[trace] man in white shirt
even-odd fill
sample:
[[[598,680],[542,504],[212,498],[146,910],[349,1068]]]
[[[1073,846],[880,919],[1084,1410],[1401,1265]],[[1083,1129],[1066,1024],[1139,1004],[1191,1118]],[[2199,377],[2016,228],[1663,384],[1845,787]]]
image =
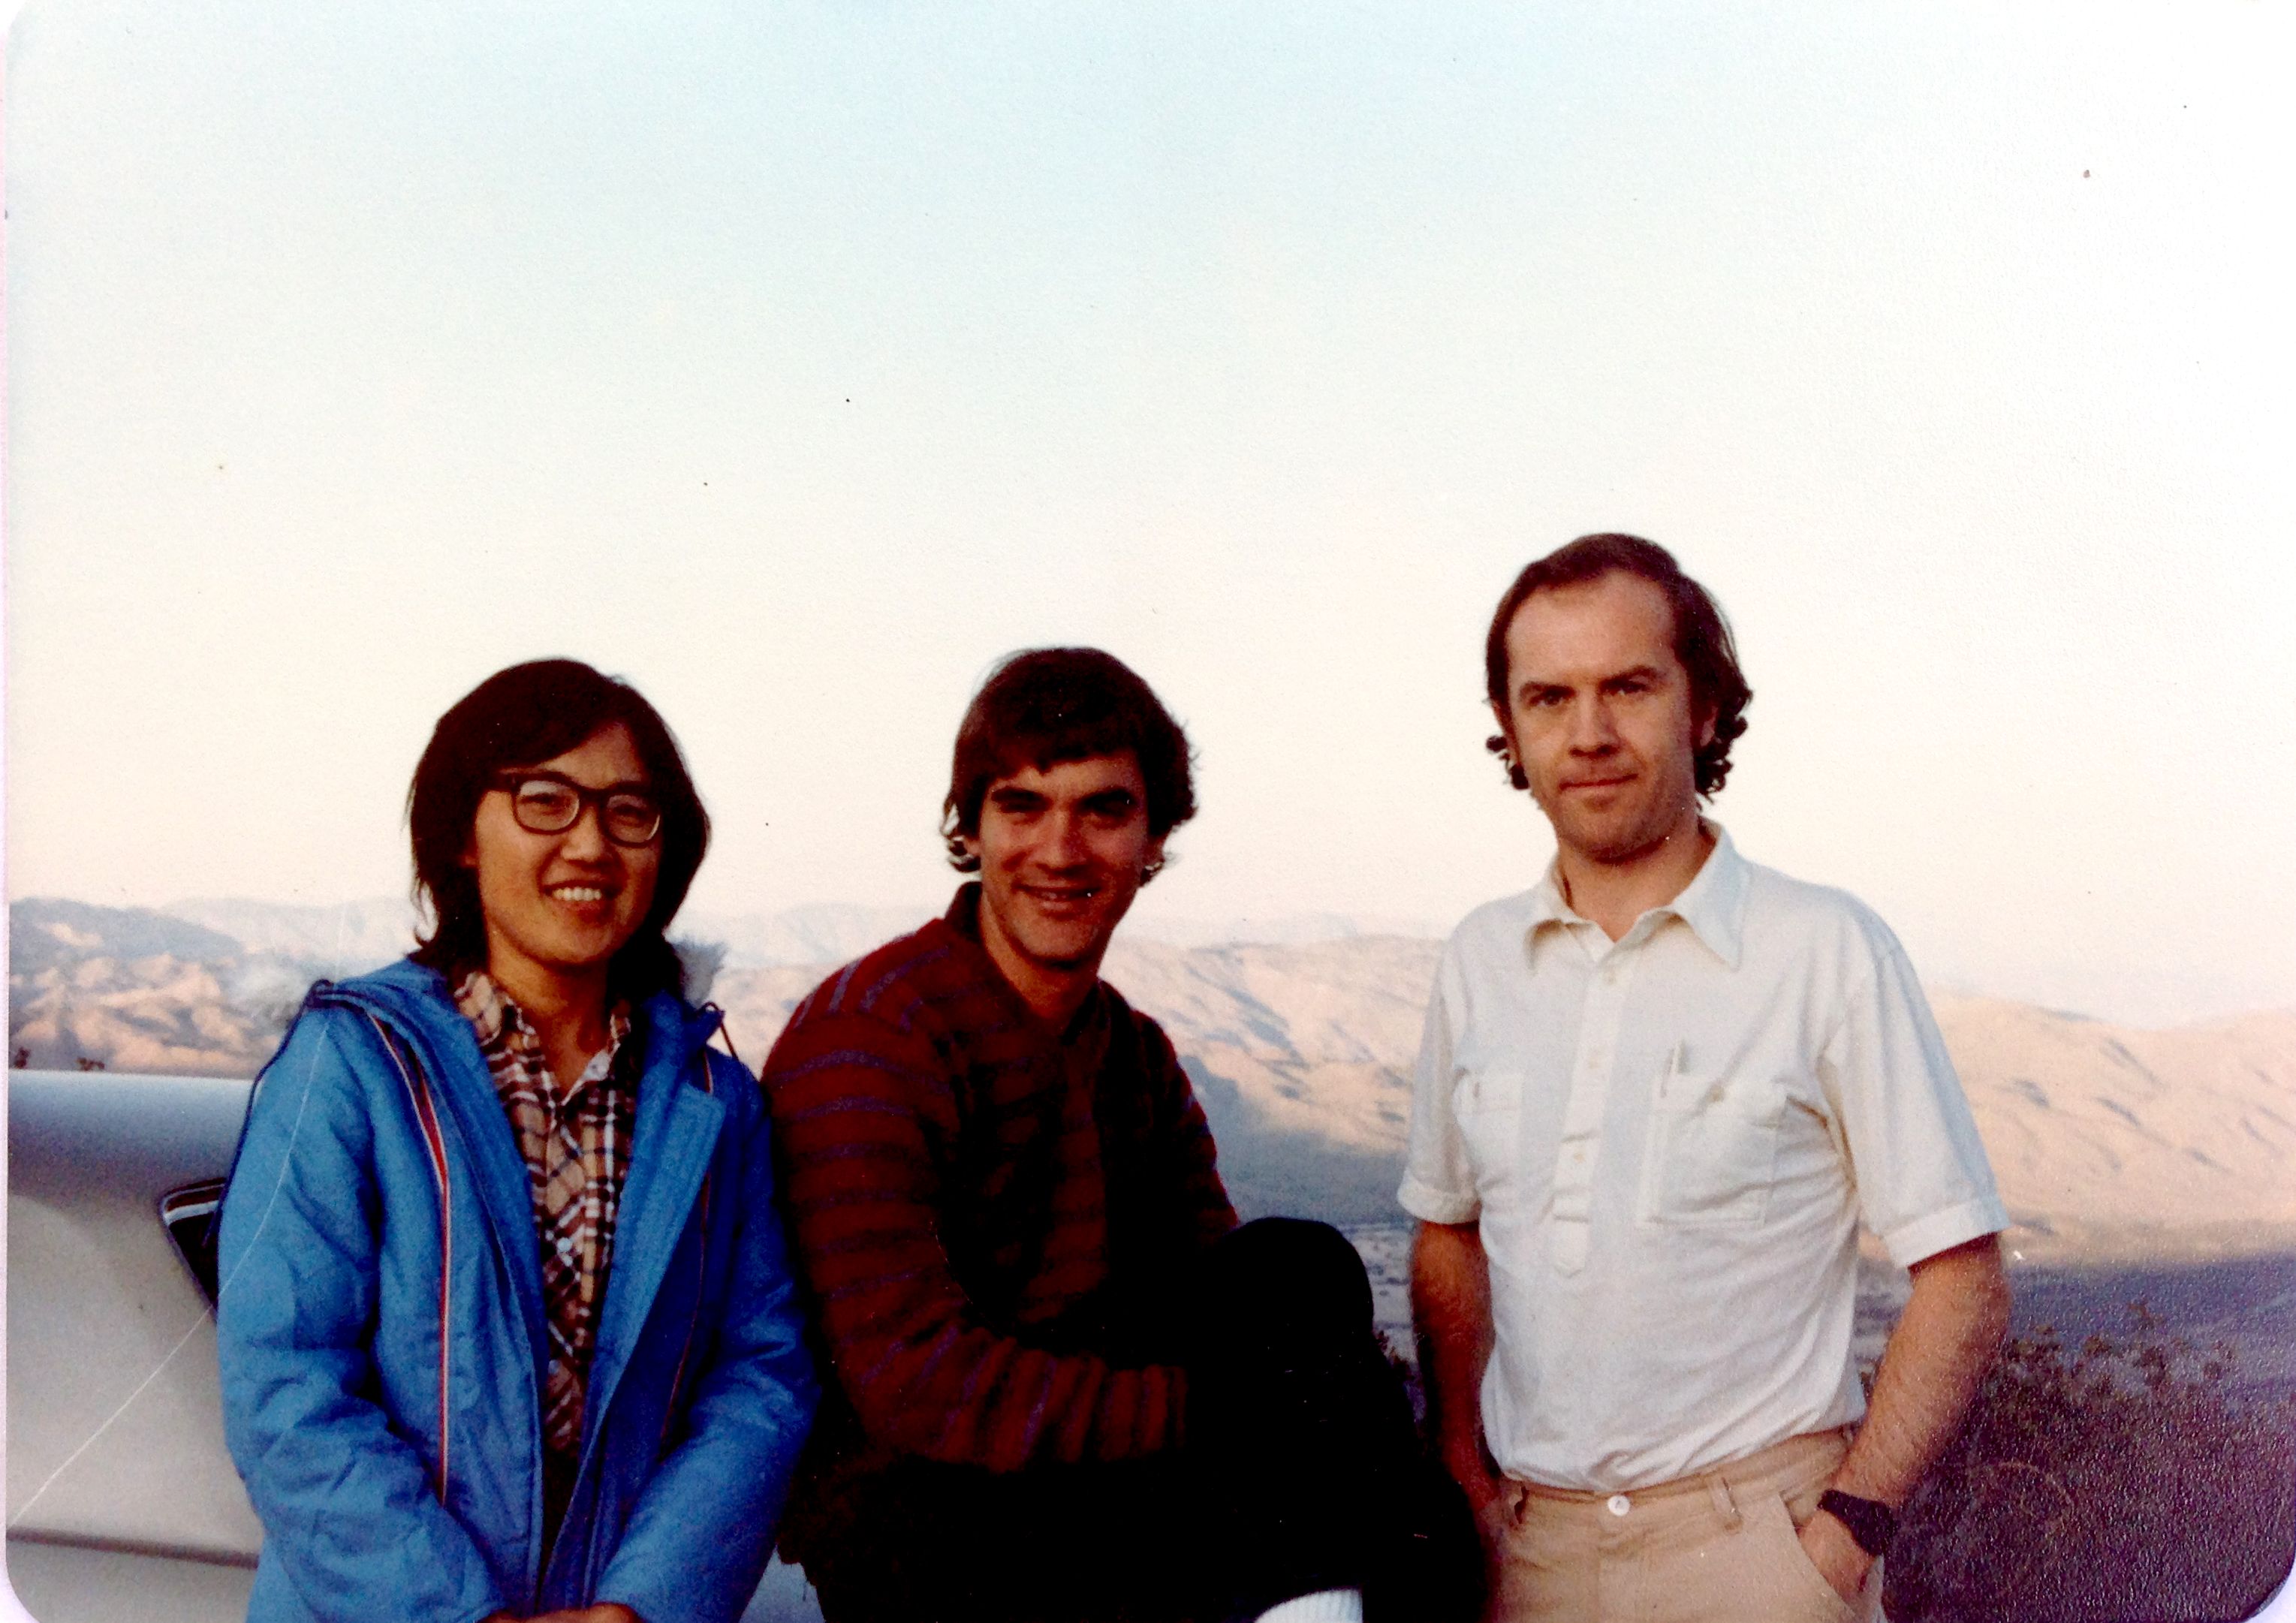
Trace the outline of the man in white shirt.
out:
[[[1558,855],[1540,886],[1471,914],[1446,948],[1418,1065],[1402,1204],[1419,1219],[1412,1289],[1439,1445],[1490,1540],[1498,1619],[1770,1623],[1878,1617],[1881,1554],[1902,1504],[1954,1433],[2005,1332],[2009,1302],[1996,1237],[2007,1220],[1960,1087],[1911,968],[1889,929],[1857,899],[1746,862],[1698,807],[1722,786],[1750,694],[1719,610],[1663,549],[1633,536],[1587,536],[1527,568],[1498,605],[1485,648],[1497,751],[1553,824]],[[1866,1406],[1849,1352],[1860,1218],[1914,1280]]]

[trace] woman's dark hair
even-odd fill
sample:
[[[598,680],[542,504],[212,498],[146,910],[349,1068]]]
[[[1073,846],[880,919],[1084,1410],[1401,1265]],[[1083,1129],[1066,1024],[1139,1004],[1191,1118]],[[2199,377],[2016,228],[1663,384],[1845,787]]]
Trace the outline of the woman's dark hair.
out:
[[[488,678],[441,716],[416,767],[407,799],[416,902],[428,906],[435,922],[413,955],[451,979],[486,963],[488,947],[476,875],[465,864],[479,803],[504,769],[535,766],[577,747],[603,728],[619,722],[628,729],[662,814],[660,865],[649,913],[609,966],[612,996],[636,999],[659,990],[683,993],[683,970],[664,933],[681,906],[707,848],[710,825],[672,734],[655,709],[629,684],[572,660],[545,660],[512,666]]]
[[[1688,675],[1694,717],[1713,718],[1712,737],[1694,751],[1697,792],[1708,799],[1721,790],[1730,769],[1730,745],[1747,730],[1743,713],[1753,694],[1741,670],[1728,624],[1709,592],[1684,573],[1670,553],[1651,541],[1625,533],[1600,533],[1579,537],[1526,567],[1502,597],[1487,634],[1485,658],[1488,697],[1502,714],[1507,713],[1509,671],[1505,638],[1511,622],[1523,603],[1538,590],[1591,582],[1612,571],[1629,574],[1652,583],[1665,595],[1672,612],[1674,652]],[[1520,764],[1510,758],[1504,735],[1493,734],[1485,746],[1505,760],[1513,788],[1529,788]]]
[[[1046,648],[1009,654],[990,674],[965,711],[956,739],[942,824],[952,865],[963,873],[977,872],[980,863],[964,843],[978,833],[981,807],[991,783],[1026,766],[1044,771],[1057,764],[1131,750],[1144,776],[1151,837],[1160,839],[1195,815],[1189,744],[1185,732],[1141,677],[1112,655],[1093,648]]]

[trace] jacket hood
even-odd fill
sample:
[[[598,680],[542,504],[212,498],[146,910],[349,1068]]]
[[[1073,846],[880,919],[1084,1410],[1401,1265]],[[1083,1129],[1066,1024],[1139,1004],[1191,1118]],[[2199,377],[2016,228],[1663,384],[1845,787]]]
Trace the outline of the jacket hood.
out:
[[[441,1044],[458,1044],[471,1030],[455,1002],[453,990],[439,971],[408,956],[370,972],[339,982],[320,981],[311,988],[305,1004],[348,1004],[365,1009],[426,1051],[442,1055]],[[645,999],[634,1010],[650,1062],[666,1059],[680,1070],[722,1025],[724,1014],[716,1006],[697,1010],[665,991]]]

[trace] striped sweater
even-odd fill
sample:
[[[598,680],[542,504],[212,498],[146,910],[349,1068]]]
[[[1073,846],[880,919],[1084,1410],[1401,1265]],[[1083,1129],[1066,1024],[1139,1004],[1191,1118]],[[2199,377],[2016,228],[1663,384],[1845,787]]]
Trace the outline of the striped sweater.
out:
[[[965,886],[947,915],[847,966],[800,1003],[763,1069],[795,1249],[845,1414],[824,1417],[815,1464],[832,1476],[902,1454],[1007,1471],[1036,1462],[1128,1459],[1177,1445],[1182,1419],[1178,1299],[1190,1259],[1235,1225],[1204,1117],[1164,1033],[1103,982],[1064,1033],[1033,1015],[977,941],[978,886]]]

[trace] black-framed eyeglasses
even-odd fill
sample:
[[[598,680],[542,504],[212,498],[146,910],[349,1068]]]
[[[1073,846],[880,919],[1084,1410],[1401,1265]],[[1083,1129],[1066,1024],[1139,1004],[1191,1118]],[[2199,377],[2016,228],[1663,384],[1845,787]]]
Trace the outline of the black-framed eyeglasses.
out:
[[[534,833],[561,833],[573,827],[587,807],[597,807],[601,831],[613,843],[627,847],[644,847],[654,841],[664,820],[660,804],[644,790],[620,785],[594,791],[559,774],[538,769],[499,773],[496,786],[510,795],[514,817],[521,827]]]

